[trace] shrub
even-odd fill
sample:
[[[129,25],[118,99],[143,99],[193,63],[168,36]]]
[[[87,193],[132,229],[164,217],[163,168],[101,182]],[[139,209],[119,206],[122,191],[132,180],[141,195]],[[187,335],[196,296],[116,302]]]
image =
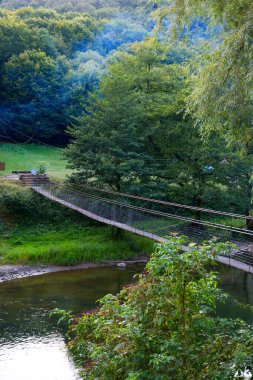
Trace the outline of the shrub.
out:
[[[32,223],[35,221],[38,222],[46,222],[48,223],[61,221],[63,224],[66,219],[73,220],[78,220],[78,214],[67,209],[63,207],[53,203],[44,198],[38,194],[34,193],[31,189],[25,187],[9,185],[8,184],[0,186],[0,205],[1,209],[10,214],[15,219],[20,218],[24,221]]]
[[[38,174],[45,174],[46,172],[47,163],[44,161],[40,161],[42,162],[39,162],[38,170]]]
[[[70,326],[71,341],[70,348],[78,364],[83,367],[82,373],[83,379],[125,380],[210,379],[224,380],[233,378],[237,369],[251,369],[253,358],[253,329],[241,321],[235,321],[215,317],[216,301],[224,301],[225,295],[217,288],[217,274],[208,270],[210,264],[214,264],[214,257],[221,250],[227,250],[231,248],[223,244],[214,245],[208,242],[200,246],[189,244],[187,250],[183,252],[184,238],[173,238],[167,243],[158,245],[144,273],[140,275],[138,283],[124,289],[117,296],[109,295],[100,300],[100,308],[92,312],[88,312]]]

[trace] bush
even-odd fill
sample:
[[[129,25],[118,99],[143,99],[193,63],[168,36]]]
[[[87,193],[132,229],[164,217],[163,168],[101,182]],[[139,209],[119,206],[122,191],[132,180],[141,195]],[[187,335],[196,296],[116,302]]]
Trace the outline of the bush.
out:
[[[78,214],[58,205],[51,202],[39,195],[34,192],[30,189],[25,187],[10,185],[7,184],[0,186],[0,205],[1,209],[11,215],[14,220],[22,219],[22,221],[27,223],[40,222],[60,222],[64,223],[66,219],[73,220],[78,220]]]
[[[117,296],[109,295],[100,300],[100,308],[92,312],[88,312],[70,326],[71,341],[70,348],[78,364],[83,367],[82,373],[83,379],[125,380],[210,379],[224,380],[233,378],[237,370],[251,369],[253,358],[253,329],[242,322],[219,318],[215,318],[216,303],[225,300],[225,295],[217,288],[217,274],[206,269],[214,262],[215,255],[222,250],[227,250],[231,248],[223,244],[214,245],[208,242],[199,247],[194,244],[188,245],[187,251],[183,252],[184,238],[172,238],[168,243],[158,245],[144,273],[140,275],[138,283],[122,290]]]
[[[44,161],[40,161],[42,162],[39,162],[38,170],[38,174],[45,174],[46,172],[46,167],[47,163]]]
[[[19,214],[30,215],[34,210],[34,201],[31,190],[21,188],[17,188],[5,186],[4,188],[1,188],[0,198],[1,206],[5,208],[5,210],[12,214],[16,214],[15,215]]]

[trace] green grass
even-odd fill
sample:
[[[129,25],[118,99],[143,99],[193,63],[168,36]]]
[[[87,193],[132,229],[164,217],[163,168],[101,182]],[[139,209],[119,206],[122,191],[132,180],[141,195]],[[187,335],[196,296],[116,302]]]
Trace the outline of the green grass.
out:
[[[44,225],[37,226],[33,228],[29,227],[25,227],[16,229],[0,240],[0,263],[3,264],[9,263],[14,264],[41,264],[64,265],[74,265],[83,262],[100,262],[108,260],[125,260],[132,259],[143,254],[150,254],[153,249],[153,244],[150,240],[139,237],[129,233],[123,233],[120,239],[113,238],[111,228],[105,227],[87,227],[69,224],[63,227],[57,225],[48,227]]]
[[[43,198],[26,187],[22,187],[9,181],[2,180],[0,186],[0,264],[39,264],[72,265],[84,262],[99,262],[109,260],[123,260],[132,259],[143,254],[148,254],[152,252],[154,243],[150,240],[127,233],[122,233],[120,238],[114,235],[111,228],[97,223],[80,214]]]
[[[50,147],[32,144],[27,145],[17,144],[0,144],[0,162],[6,162],[6,171],[0,171],[0,175],[5,175],[9,174],[13,171],[18,170],[30,170],[34,168],[38,169],[40,163],[45,162],[47,174],[62,178],[71,173],[71,171],[66,168],[67,163],[62,157],[62,153],[61,149]]]

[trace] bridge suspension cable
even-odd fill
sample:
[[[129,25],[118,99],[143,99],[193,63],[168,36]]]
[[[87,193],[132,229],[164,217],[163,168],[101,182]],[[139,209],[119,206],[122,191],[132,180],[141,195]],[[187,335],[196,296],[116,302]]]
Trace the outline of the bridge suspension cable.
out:
[[[136,196],[103,189],[95,189],[90,186],[70,183],[64,183],[51,180],[51,183],[44,183],[30,184],[32,188],[43,196],[66,207],[79,212],[99,222],[120,228],[152,239],[156,241],[164,241],[171,234],[178,234],[186,236],[198,243],[215,238],[216,240],[225,242],[229,241],[236,244],[235,248],[231,251],[231,255],[222,259],[226,263],[234,261],[249,268],[248,271],[253,271],[253,232],[244,228],[217,223],[213,219],[207,220],[199,220],[196,216],[196,212],[199,208],[189,206],[179,205],[175,203],[159,201],[143,197]],[[209,211],[212,218],[232,217],[239,221],[245,222],[245,216],[231,213],[223,213],[213,210],[203,209],[207,216]],[[128,203],[130,198],[133,203]],[[177,214],[179,209],[182,214]],[[176,212],[172,211],[176,208]]]
[[[201,226],[206,226],[218,228],[232,232],[242,232],[246,235],[252,236],[252,232],[248,230],[243,228],[231,227],[217,223],[213,223],[208,221],[203,221],[192,218],[185,216],[176,215],[168,212],[164,212],[146,208],[130,204],[127,204],[129,208],[148,213],[178,220],[186,221],[193,224]],[[94,199],[94,200],[105,201],[110,204],[125,207],[126,203],[121,202],[85,192],[76,190],[75,187],[69,185],[63,184],[65,185],[58,184],[58,188],[68,190],[80,196],[88,197]],[[120,194],[123,196],[140,200],[151,201],[156,203],[160,203],[164,205],[172,205],[178,207],[185,208],[188,210],[203,210],[206,212],[210,211],[208,209],[204,209],[187,206],[177,204],[168,202],[160,202],[152,199],[133,196],[125,194],[114,192],[109,193]],[[214,214],[223,215],[221,216],[227,215],[239,218],[245,219],[245,216],[240,215],[236,214],[223,213],[214,211]],[[89,187],[89,188],[94,190],[94,188]],[[102,189],[98,191],[103,191]]]

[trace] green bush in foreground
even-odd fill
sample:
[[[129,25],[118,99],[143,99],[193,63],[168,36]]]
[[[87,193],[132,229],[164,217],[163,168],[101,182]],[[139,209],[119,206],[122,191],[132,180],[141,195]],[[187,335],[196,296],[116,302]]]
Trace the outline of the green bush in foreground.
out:
[[[190,244],[186,253],[182,249],[184,242],[183,238],[172,238],[167,244],[158,245],[144,273],[140,275],[138,283],[124,289],[117,296],[109,295],[100,300],[101,307],[93,312],[88,312],[78,319],[70,328],[71,339],[70,348],[78,364],[83,367],[82,373],[83,379],[124,380],[211,379],[233,379],[237,371],[251,370],[253,361],[253,329],[241,321],[214,317],[217,301],[223,301],[226,297],[217,287],[217,274],[208,270],[209,265],[214,263],[215,255],[222,250],[230,249],[229,245],[206,243],[201,246]]]

